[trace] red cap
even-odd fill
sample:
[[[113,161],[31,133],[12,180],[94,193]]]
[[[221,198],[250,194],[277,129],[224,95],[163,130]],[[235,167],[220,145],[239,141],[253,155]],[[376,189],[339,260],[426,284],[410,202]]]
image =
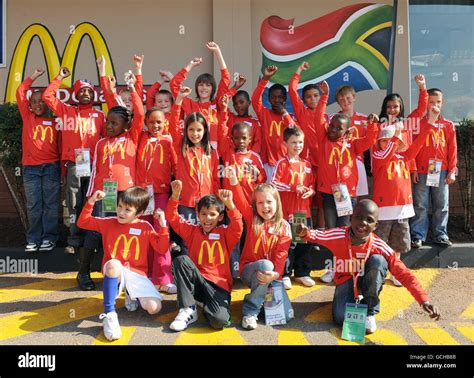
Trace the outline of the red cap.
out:
[[[90,88],[94,93],[94,87],[90,82],[83,80],[77,80],[74,84],[73,89],[74,87],[74,94],[78,95],[76,94],[80,91],[79,90],[85,87]]]

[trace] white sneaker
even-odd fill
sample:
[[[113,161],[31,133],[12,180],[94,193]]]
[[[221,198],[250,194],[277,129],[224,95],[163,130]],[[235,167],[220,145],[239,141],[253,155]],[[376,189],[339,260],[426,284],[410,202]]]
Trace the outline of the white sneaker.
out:
[[[188,308],[183,308],[179,309],[179,313],[178,314],[174,320],[170,325],[170,329],[176,331],[181,331],[187,328],[188,325],[193,323],[197,321],[198,319],[197,309],[190,307],[186,307]]]
[[[105,337],[110,341],[119,339],[122,335],[121,329],[118,321],[118,317],[116,312],[110,312],[106,314],[102,313],[99,317],[99,319],[103,320],[103,329]]]
[[[172,283],[168,283],[170,284],[162,285],[159,287],[159,291],[161,292],[164,292],[170,294],[176,294],[177,292],[177,286],[174,284]]]
[[[43,241],[39,248],[39,251],[51,251],[55,248],[56,244],[53,242],[45,240],[46,241]]]
[[[377,328],[377,327],[374,314],[366,317],[366,332],[369,334],[371,334],[375,332]]]
[[[307,287],[311,287],[315,285],[315,281],[310,277],[309,276],[305,276],[303,277],[295,277],[295,281],[296,281],[302,284]]]
[[[391,276],[391,280],[394,285],[398,287],[402,287],[404,285],[399,281],[392,275]]]
[[[244,315],[242,319],[242,327],[245,329],[251,330],[255,330],[257,327],[257,316],[253,315]]]
[[[28,243],[25,247],[25,252],[29,253],[33,252],[37,252],[39,248],[39,246],[35,243]]]
[[[125,291],[125,308],[129,311],[135,311],[138,309],[139,305],[139,303],[137,299],[132,299],[129,295],[127,291]]]
[[[322,282],[329,283],[333,281],[334,277],[334,271],[332,270],[328,270],[324,275],[320,277],[320,279]]]
[[[290,290],[292,287],[292,285],[290,277],[283,277],[282,281],[283,281],[284,288],[287,290]]]

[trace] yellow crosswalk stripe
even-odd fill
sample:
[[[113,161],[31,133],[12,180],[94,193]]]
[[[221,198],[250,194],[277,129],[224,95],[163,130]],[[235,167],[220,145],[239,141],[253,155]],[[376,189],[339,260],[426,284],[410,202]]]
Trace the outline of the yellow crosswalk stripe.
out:
[[[429,345],[460,345],[451,335],[436,324],[432,322],[421,322],[419,323],[414,323],[410,324],[413,329],[424,342]]]
[[[473,319],[474,317],[474,302],[471,302],[471,303],[461,315],[461,318],[469,319]]]
[[[105,345],[109,346],[116,345],[128,345],[131,339],[137,328],[135,327],[121,327],[122,335],[120,339],[112,341],[107,340],[102,330],[100,333],[94,341],[92,345]]]
[[[340,328],[332,328],[330,329],[330,333],[335,337],[337,342],[339,345],[350,346],[356,346],[361,345],[361,344],[354,342],[345,340],[341,338],[342,332],[342,327]]]
[[[332,320],[332,303],[330,303],[322,306],[312,312],[306,316],[304,320],[310,322],[331,322]]]
[[[301,330],[295,329],[284,329],[278,332],[278,345],[310,345],[310,344],[306,338]]]
[[[386,321],[392,319],[400,313],[409,308],[415,301],[411,294],[403,287],[396,287],[390,284],[388,280],[387,281],[383,288],[380,298],[381,305],[380,312],[377,316],[377,321]],[[438,274],[438,269],[425,268],[427,269],[413,270],[411,271],[418,279],[424,289],[426,289],[433,281]]]
[[[459,332],[465,337],[471,341],[474,342],[474,325],[471,323],[459,323],[455,322],[457,323],[451,323],[452,326],[456,328],[458,332]]]
[[[222,330],[217,331],[209,327],[201,328],[195,328],[191,327],[181,332],[175,341],[175,345],[246,345],[246,342],[237,330],[233,328],[225,328]]]
[[[38,309],[7,316],[0,318],[0,341],[5,340],[62,325],[97,315],[103,312],[103,295],[101,293],[96,295],[89,297]],[[123,298],[119,298],[116,305],[116,309],[122,307],[124,303]]]
[[[53,292],[69,289],[77,287],[76,274],[70,275],[59,278],[48,279],[28,284],[0,288],[0,303],[15,302],[24,299],[46,294]],[[99,279],[103,277],[101,273],[95,272],[90,275],[94,279]]]

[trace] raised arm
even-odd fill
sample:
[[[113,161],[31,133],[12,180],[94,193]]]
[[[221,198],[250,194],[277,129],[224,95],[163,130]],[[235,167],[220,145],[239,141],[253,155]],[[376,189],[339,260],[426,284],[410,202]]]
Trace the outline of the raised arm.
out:
[[[176,180],[171,182],[171,186],[172,194],[168,202],[165,214],[168,221],[170,225],[177,234],[185,240],[190,238],[196,226],[187,223],[185,219],[179,215],[178,210],[179,200],[182,188],[182,183],[180,180]]]
[[[275,66],[269,66],[264,69],[264,73],[263,77],[259,82],[257,86],[252,95],[251,100],[253,108],[258,118],[262,122],[264,118],[264,109],[263,105],[262,96],[269,81],[269,80],[279,69]]]
[[[134,72],[136,79],[135,85],[135,89],[142,102],[143,100],[143,83],[142,68],[144,57],[144,55],[136,55],[136,54],[133,56]]]
[[[224,169],[225,178],[226,177],[229,179],[230,185],[233,195],[233,200],[236,206],[240,211],[245,221],[247,228],[253,223],[253,211],[250,204],[248,199],[243,191],[241,186],[238,180],[236,171],[234,167],[229,166]]]
[[[242,215],[236,207],[233,202],[233,194],[231,190],[226,190],[222,189],[218,191],[218,196],[225,205],[230,222],[227,229],[225,236],[226,241],[228,246],[232,248],[239,242],[243,230]]]
[[[170,241],[168,228],[166,223],[165,214],[162,209],[156,209],[154,212],[154,217],[158,222],[160,226],[160,229],[158,233],[154,230],[150,230],[150,243],[153,248],[155,252],[162,254],[166,254],[169,249]]]
[[[62,116],[67,113],[67,111],[70,106],[62,102],[57,98],[56,93],[60,86],[62,80],[67,77],[71,74],[67,67],[62,67],[59,73],[56,77],[45,90],[42,97],[47,106],[52,110],[54,114],[58,116]]]
[[[424,75],[419,74],[414,77],[419,90],[419,95],[417,108],[406,118],[417,118],[422,119],[427,110],[428,100],[429,96],[426,87],[426,83]]]
[[[301,125],[304,118],[304,107],[305,109],[304,103],[300,97],[297,90],[298,85],[301,77],[301,71],[309,69],[309,63],[303,62],[298,68],[296,72],[292,77],[289,84],[288,95],[289,93],[290,100],[293,106],[294,112],[296,117]]]
[[[16,96],[17,103],[20,113],[22,117],[27,117],[30,115],[29,102],[27,98],[27,92],[30,88],[32,84],[36,79],[44,74],[45,70],[41,68],[36,68],[32,75],[26,78],[17,89]]]
[[[225,94],[220,100],[218,106],[218,123],[217,134],[218,132],[217,149],[220,156],[226,156],[228,152],[232,150],[233,144],[229,137],[229,129],[227,125],[229,117],[228,116],[228,104],[229,98]]]
[[[103,200],[105,197],[105,192],[98,190],[89,198],[84,207],[77,222],[78,227],[85,229],[94,231],[101,232],[101,225],[105,223],[103,218],[97,218],[92,216],[93,207],[97,201]]]
[[[142,133],[145,118],[145,114],[142,99],[138,93],[137,94],[135,83],[132,82],[128,88],[131,94],[133,107],[133,117],[131,127],[129,132],[132,139],[137,145],[139,138]]]
[[[368,117],[368,121],[367,132],[365,136],[360,138],[354,139],[353,142],[355,149],[356,154],[361,154],[368,149],[374,145],[377,139],[378,132],[378,128],[377,124],[379,120],[377,114],[371,113]]]

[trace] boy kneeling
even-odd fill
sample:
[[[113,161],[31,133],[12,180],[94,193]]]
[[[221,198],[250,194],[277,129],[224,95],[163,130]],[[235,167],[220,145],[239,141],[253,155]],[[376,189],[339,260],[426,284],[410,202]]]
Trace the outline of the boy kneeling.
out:
[[[160,311],[162,297],[153,284],[147,277],[148,265],[148,250],[150,243],[154,250],[162,254],[166,253],[169,247],[169,235],[163,210],[156,209],[155,216],[159,221],[161,227],[160,234],[156,233],[151,224],[139,218],[147,208],[149,197],[147,190],[140,187],[132,187],[119,194],[116,217],[110,217],[100,218],[91,216],[95,202],[104,199],[105,193],[99,190],[90,197],[83,209],[78,221],[78,226],[84,229],[96,231],[102,234],[104,254],[102,268],[104,276],[103,286],[104,302],[104,313],[99,316],[103,319],[104,335],[109,340],[115,340],[121,338],[121,331],[115,307],[115,300],[125,288],[125,306],[128,311],[136,311],[139,305],[150,314],[155,314]]]
[[[183,254],[174,258],[172,264],[175,281],[177,288],[177,297],[179,312],[175,319],[170,325],[170,329],[174,331],[181,331],[198,319],[196,303],[202,304],[204,314],[209,325],[215,329],[222,329],[230,324],[230,306],[232,286],[232,275],[230,269],[230,256],[234,247],[239,241],[243,230],[242,217],[233,202],[232,192],[228,190],[218,190],[218,198],[214,195],[206,195],[197,202],[198,225],[187,223],[177,210],[183,183],[179,179],[171,183],[172,195],[167,205],[166,216],[171,226],[175,231],[186,243],[190,256]],[[230,221],[230,225],[219,225],[223,220],[225,207]]]
[[[345,303],[355,303],[360,293],[363,297],[362,302],[368,306],[366,321],[366,333],[374,333],[376,329],[375,314],[379,313],[380,304],[379,297],[388,271],[403,284],[416,300],[431,317],[438,320],[440,316],[439,309],[429,302],[428,296],[417,279],[397,256],[395,252],[381,239],[374,232],[378,222],[378,206],[372,200],[362,200],[355,206],[351,220],[351,227],[341,227],[321,231],[308,229],[305,225],[301,224],[295,229],[298,236],[310,242],[320,244],[328,248],[334,255],[334,263],[336,288],[333,300],[333,321],[340,326],[344,323]]]

